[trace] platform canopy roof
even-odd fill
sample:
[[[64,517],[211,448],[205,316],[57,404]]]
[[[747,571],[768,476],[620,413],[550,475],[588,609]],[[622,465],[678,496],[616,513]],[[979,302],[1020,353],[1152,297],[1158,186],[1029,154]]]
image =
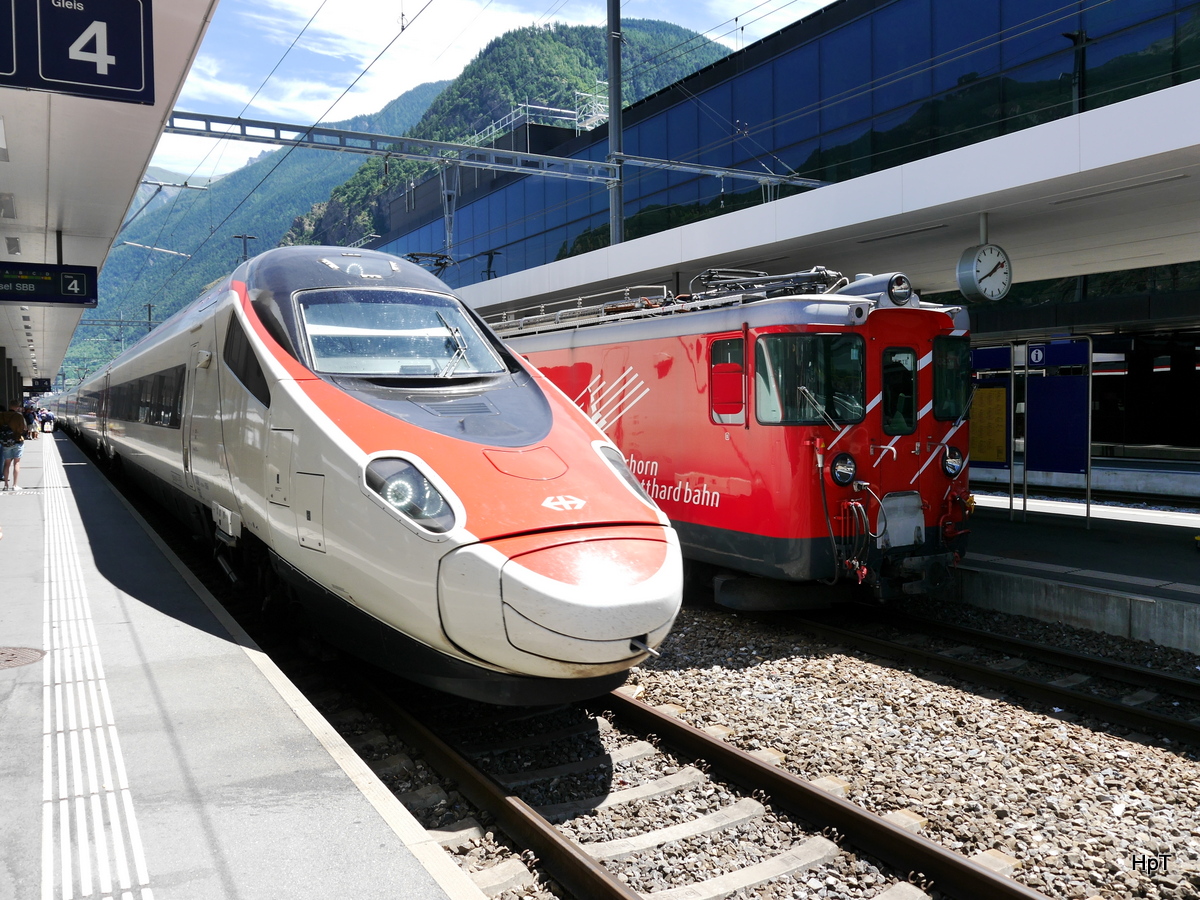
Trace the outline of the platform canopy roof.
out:
[[[161,0],[143,5],[152,13],[149,41],[153,53],[140,97],[153,96],[152,104],[84,96],[0,82],[0,276],[22,265],[62,265],[70,269],[101,268],[114,242],[215,11],[218,0]],[[0,293],[0,344],[28,387],[32,378],[54,378],[85,307],[67,303],[14,299],[12,293]],[[44,42],[60,41],[63,56],[95,58],[103,48],[97,44],[95,31],[80,43],[67,41],[60,33],[36,37]],[[20,22],[16,23],[17,70],[46,72],[45,56],[21,58],[31,37]],[[130,29],[104,34],[109,56],[127,51]],[[93,94],[103,92],[62,79],[53,86]],[[13,68],[0,51],[0,75]],[[99,61],[91,62],[98,72],[116,71]],[[7,37],[5,23],[0,23],[0,45]],[[95,21],[81,27],[96,29]]]

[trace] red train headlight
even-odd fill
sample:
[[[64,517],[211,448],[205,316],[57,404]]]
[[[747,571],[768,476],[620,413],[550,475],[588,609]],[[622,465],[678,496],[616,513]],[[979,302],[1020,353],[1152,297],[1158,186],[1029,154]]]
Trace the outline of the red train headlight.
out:
[[[846,486],[852,483],[856,475],[856,463],[851,454],[843,452],[834,457],[829,466],[829,475],[838,486]]]
[[[429,531],[443,533],[453,529],[455,522],[454,513],[447,501],[426,477],[414,465],[404,460],[384,458],[372,461],[366,468],[366,484],[391,506],[403,515]]]
[[[962,451],[958,448],[953,446],[948,446],[944,453],[942,461],[942,466],[947,477],[954,478],[962,471],[965,461]]]

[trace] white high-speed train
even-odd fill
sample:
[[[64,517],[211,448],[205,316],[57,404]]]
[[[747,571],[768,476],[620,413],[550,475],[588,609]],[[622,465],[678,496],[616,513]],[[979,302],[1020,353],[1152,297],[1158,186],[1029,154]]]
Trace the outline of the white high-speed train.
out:
[[[496,337],[442,282],[412,263],[378,252],[330,247],[289,247],[268,251],[241,266],[118,358],[53,403],[60,425],[141,482],[153,496],[218,545],[233,564],[254,570],[272,597],[324,639],[370,661],[438,689],[497,703],[549,702],[598,694],[615,686],[665,638],[681,604],[683,567],[677,538],[667,519],[630,474],[618,450],[572,402]]]

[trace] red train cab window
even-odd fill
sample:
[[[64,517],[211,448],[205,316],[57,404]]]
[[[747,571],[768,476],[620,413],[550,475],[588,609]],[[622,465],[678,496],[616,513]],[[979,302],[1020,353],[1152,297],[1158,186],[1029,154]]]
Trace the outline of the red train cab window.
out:
[[[910,348],[887,348],[882,353],[882,406],[883,432],[888,435],[905,435],[913,433],[916,429],[917,407],[916,382],[916,352]]]
[[[744,340],[739,338],[715,340],[710,345],[710,410],[713,422],[720,424],[745,424],[745,395]]]
[[[970,338],[963,336],[938,336],[933,339],[933,414],[935,419],[943,421],[956,421],[966,413],[971,387],[971,369]]]
[[[832,425],[838,427],[862,421],[865,409],[866,353],[862,336],[854,333],[781,333],[761,336],[755,344],[755,414],[759,424],[792,425]]]

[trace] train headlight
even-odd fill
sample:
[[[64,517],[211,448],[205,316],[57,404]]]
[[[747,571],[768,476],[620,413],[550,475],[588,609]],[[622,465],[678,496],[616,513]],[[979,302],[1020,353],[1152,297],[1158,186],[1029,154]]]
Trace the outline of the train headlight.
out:
[[[597,448],[600,454],[626,483],[634,493],[651,506],[658,508],[656,503],[646,492],[626,463],[622,455],[614,448],[602,445]]]
[[[412,464],[402,459],[376,459],[368,465],[366,471],[366,484],[399,512],[429,531],[440,533],[449,531],[455,524],[454,513],[447,501],[428,479]]]
[[[855,461],[851,454],[843,452],[834,457],[830,464],[829,469],[830,476],[835,483],[840,486],[846,486],[851,484],[855,478],[857,469]]]
[[[948,446],[944,453],[942,461],[942,466],[946,475],[951,478],[955,478],[963,469],[965,461],[962,451],[958,448],[953,446]]]
[[[902,274],[897,274],[892,276],[887,285],[887,292],[890,300],[897,306],[903,306],[907,305],[912,296],[912,287],[910,282],[907,277]]]

